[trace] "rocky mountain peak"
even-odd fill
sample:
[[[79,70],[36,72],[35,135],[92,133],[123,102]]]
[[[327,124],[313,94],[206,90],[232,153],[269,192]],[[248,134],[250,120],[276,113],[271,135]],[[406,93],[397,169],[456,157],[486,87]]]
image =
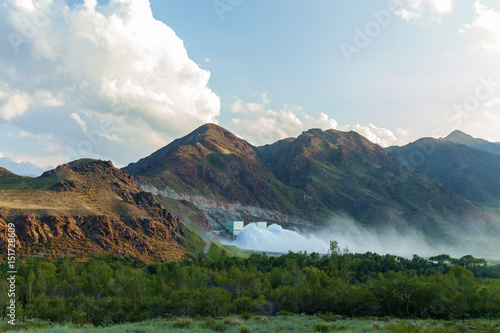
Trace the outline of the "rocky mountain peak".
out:
[[[454,131],[444,138],[444,140],[449,141],[451,141],[457,143],[461,143],[470,142],[471,140],[475,140],[472,136],[463,132],[459,130],[454,130]]]

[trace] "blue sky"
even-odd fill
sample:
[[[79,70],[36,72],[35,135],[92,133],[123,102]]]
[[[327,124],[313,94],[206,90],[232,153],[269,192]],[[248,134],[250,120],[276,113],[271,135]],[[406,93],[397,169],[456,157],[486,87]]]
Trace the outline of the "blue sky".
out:
[[[473,22],[476,15],[473,1],[455,2],[452,12],[440,15],[427,8],[420,19],[407,21],[393,14],[389,24],[358,54],[354,54],[348,64],[339,46],[343,43],[353,44],[356,28],[363,30],[374,19],[373,12],[377,13],[387,8],[388,1],[335,2],[329,1],[258,1],[243,1],[231,11],[225,11],[222,21],[213,6],[214,2],[184,1],[151,1],[155,17],[169,24],[183,40],[192,59],[212,73],[210,85],[222,100],[221,124],[231,128],[229,108],[235,96],[249,102],[258,101],[262,92],[267,94],[270,108],[278,108],[284,103],[301,106],[312,116],[318,116],[322,111],[343,125],[371,123],[394,131],[399,127],[411,133],[407,140],[433,135],[435,128],[428,122],[433,122],[445,132],[454,126],[441,126],[439,119],[431,112],[444,112],[467,97],[478,83],[477,78],[497,71],[499,67],[492,54],[476,54],[471,50],[475,38],[459,32],[465,24]],[[489,8],[499,11],[499,4],[492,1],[481,1]],[[492,56],[486,64],[476,63],[473,57]],[[476,136],[485,135],[482,130],[462,127]],[[492,140],[500,139],[491,131],[487,136]],[[210,63],[205,63],[203,59],[210,59]]]
[[[383,146],[404,144],[424,136],[443,136],[456,129],[493,141],[500,141],[500,65],[497,59],[500,52],[500,4],[492,0],[404,0],[384,1],[214,0],[118,0],[102,1],[8,0],[0,10],[0,47],[3,51],[0,55],[0,161],[30,162],[43,169],[80,157],[110,159],[118,165],[125,165],[149,154],[206,122],[216,122],[256,145],[265,144],[290,136],[295,136],[312,127],[354,130]]]

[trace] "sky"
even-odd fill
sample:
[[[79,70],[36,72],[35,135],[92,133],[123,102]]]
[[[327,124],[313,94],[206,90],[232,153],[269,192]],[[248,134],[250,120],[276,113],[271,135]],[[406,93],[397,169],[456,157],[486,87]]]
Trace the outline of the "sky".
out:
[[[500,4],[493,0],[386,0],[333,1],[329,0],[108,0],[3,0],[0,4],[0,164],[16,172],[16,163],[31,163],[39,171],[83,157],[111,160],[116,166],[124,166],[149,154],[207,122],[217,123],[255,145],[267,144],[283,138],[294,137],[311,128],[354,130],[381,146],[402,145],[425,136],[442,137],[457,129],[491,141],[500,142]]]

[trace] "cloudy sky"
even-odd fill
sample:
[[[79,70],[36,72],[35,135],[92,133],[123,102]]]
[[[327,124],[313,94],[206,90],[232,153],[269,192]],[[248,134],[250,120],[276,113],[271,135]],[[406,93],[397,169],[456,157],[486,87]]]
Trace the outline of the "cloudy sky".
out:
[[[386,0],[333,1],[329,0],[108,0],[2,0],[0,4],[0,164],[16,171],[15,163],[30,162],[42,169],[82,157],[110,159],[120,167],[136,161],[207,122],[216,122],[257,146],[299,134],[310,128],[354,130],[381,145],[403,144],[424,136],[444,136],[456,128],[491,141],[500,141],[500,4],[494,0]]]

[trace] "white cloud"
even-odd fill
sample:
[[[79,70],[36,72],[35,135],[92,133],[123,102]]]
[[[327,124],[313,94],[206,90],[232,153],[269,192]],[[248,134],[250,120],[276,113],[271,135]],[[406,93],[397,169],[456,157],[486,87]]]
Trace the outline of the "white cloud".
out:
[[[29,108],[31,103],[31,99],[29,95],[24,93],[18,92],[10,95],[7,101],[0,109],[0,117],[7,121],[9,121],[16,117],[17,117],[25,113]]]
[[[312,117],[303,112],[301,107],[290,105],[285,105],[277,111],[266,109],[264,103],[246,103],[246,106],[252,109],[244,118],[236,118],[232,119],[232,124],[236,134],[246,139],[253,144],[260,145],[271,143],[284,138],[297,136],[303,131],[312,128],[317,128],[326,129],[335,128],[337,124],[336,120],[331,119],[325,114],[321,114],[319,118]]]
[[[104,156],[125,164],[141,157],[204,123],[217,121],[220,111],[220,98],[207,87],[211,72],[201,69],[189,57],[182,41],[171,28],[153,17],[148,0],[112,0],[100,6],[95,0],[87,0],[81,5],[68,6],[61,0],[13,0],[0,5],[0,34],[9,38],[0,40],[0,81],[9,86],[8,92],[0,86],[8,100],[0,110],[0,117],[6,120],[16,119],[16,125],[25,131],[42,134],[49,130],[54,141],[65,150],[92,157]],[[33,24],[32,19],[44,15],[49,19],[37,23],[33,31],[27,31],[26,24]],[[31,105],[30,120],[22,117]],[[75,154],[67,152],[68,158],[76,158]],[[103,120],[113,123],[102,127]],[[127,149],[123,150],[123,143],[127,143]],[[70,116],[75,121],[67,123]]]
[[[399,144],[400,141],[393,132],[387,129],[377,127],[371,123],[367,124],[369,125],[364,126],[359,124],[350,126],[341,126],[339,129],[343,131],[349,131],[351,130],[357,132],[365,137],[372,142],[380,145],[386,147],[393,145]],[[402,132],[400,128],[398,132]]]
[[[498,97],[496,97],[484,103],[483,105],[488,108],[500,106],[500,98]]]
[[[405,8],[404,8],[400,10],[395,13],[402,18],[407,21],[419,19],[421,16],[422,15],[416,12],[412,11],[411,11]]]
[[[0,158],[4,158],[2,157],[4,156],[2,152],[0,150]]]
[[[240,117],[232,119],[232,126],[237,135],[247,140],[254,145],[260,145],[269,144],[281,139],[298,136],[304,131],[314,128],[319,128],[323,130],[334,129],[345,131],[353,130],[361,134],[371,141],[383,146],[387,146],[404,143],[393,133],[389,130],[377,127],[372,124],[364,125],[340,126],[336,120],[331,118],[327,114],[322,113],[316,118],[306,113],[301,106],[284,105],[277,111],[266,108],[265,103],[245,103],[238,99],[241,103],[243,109],[239,111]],[[251,112],[246,109],[253,108],[258,111]],[[405,130],[399,129],[400,133]]]
[[[425,17],[429,17],[432,19],[438,19],[442,16],[450,13],[453,11],[456,0],[398,0],[401,7],[395,14],[408,21],[413,20],[417,20]]]
[[[253,113],[263,112],[265,108],[265,104],[263,103],[248,103],[247,102],[246,107],[248,111],[248,112]]]
[[[472,37],[478,49],[484,49],[489,51],[500,52],[500,13],[493,10],[484,5],[480,1],[476,1],[474,6],[476,15],[473,22],[470,24],[465,24],[463,29],[460,30],[460,32],[472,35]]]
[[[263,93],[262,96],[262,100],[264,104],[268,104],[269,102],[269,100],[266,93]]]
[[[9,155],[8,157],[17,163],[21,163],[26,162],[30,163],[40,168],[45,169],[53,168],[57,166],[66,162],[66,157],[63,155],[46,155],[46,157],[35,157],[31,155],[23,155],[17,156]]]
[[[35,91],[35,95],[40,104],[44,106],[49,106],[58,107],[64,105],[64,98],[61,93],[57,96],[54,96],[52,92],[48,90],[41,89]]]
[[[77,113],[72,113],[70,116],[82,129],[85,133],[87,130],[87,126],[85,122],[86,121],[83,121]]]
[[[125,143],[125,140],[124,140],[117,135],[115,134],[109,135],[111,134],[105,133],[103,135],[104,139],[105,138],[109,141],[119,143]]]
[[[240,99],[236,97],[234,101],[231,106],[231,112],[234,113],[256,113],[263,112],[265,111],[265,107],[269,102],[269,100],[266,93],[264,93],[260,96],[261,98],[261,102],[253,102],[245,103]]]
[[[240,99],[235,99],[231,106],[231,112],[234,113],[245,112],[244,106],[242,100]]]

